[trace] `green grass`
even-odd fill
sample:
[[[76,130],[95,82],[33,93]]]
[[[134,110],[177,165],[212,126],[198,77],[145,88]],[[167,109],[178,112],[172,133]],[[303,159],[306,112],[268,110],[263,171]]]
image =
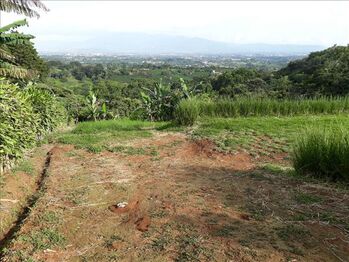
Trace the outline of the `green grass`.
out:
[[[33,251],[40,250],[51,249],[58,246],[59,247],[63,247],[66,241],[64,236],[59,233],[56,229],[52,229],[47,228],[37,231],[33,231],[29,234],[20,236],[20,240],[25,243],[31,244],[33,249]]]
[[[17,166],[13,169],[13,172],[23,172],[30,175],[33,175],[35,171],[34,172],[34,167],[32,163],[28,160],[26,159],[22,160],[21,160]]]
[[[197,98],[181,101],[176,110],[175,117],[177,122],[183,125],[191,125],[200,117],[227,117],[231,118],[240,117],[263,116],[285,116],[331,114],[345,113],[349,112],[349,100],[348,96],[343,98],[326,98],[304,99],[292,100],[286,99],[280,100],[274,99],[248,98],[226,99],[219,99],[214,101],[198,99]]]
[[[293,147],[293,165],[297,173],[304,175],[310,175],[317,178],[322,178],[329,179],[333,181],[344,181],[349,182],[349,138],[348,125],[324,129],[323,127],[317,127],[309,128],[298,137]]]
[[[295,200],[300,204],[311,204],[318,203],[322,202],[322,198],[319,196],[311,194],[303,193],[301,192],[295,195]]]
[[[150,122],[125,119],[120,119],[118,120],[109,120],[94,122],[83,122],[78,124],[72,131],[58,134],[54,138],[54,140],[60,143],[75,145],[78,148],[88,149],[88,151],[97,153],[107,149],[113,150],[118,142],[123,142],[137,138],[148,137],[152,136],[151,130],[166,130],[172,126],[165,122]]]
[[[286,152],[291,152],[292,144],[305,128],[317,126],[325,128],[329,128],[333,126],[338,126],[349,127],[349,117],[345,115],[324,115],[320,116],[304,116],[282,117],[250,117],[228,118],[203,118],[198,122],[198,126],[193,133],[194,137],[211,139],[217,143],[220,148],[226,151],[235,151],[243,149],[250,153],[259,155]]]

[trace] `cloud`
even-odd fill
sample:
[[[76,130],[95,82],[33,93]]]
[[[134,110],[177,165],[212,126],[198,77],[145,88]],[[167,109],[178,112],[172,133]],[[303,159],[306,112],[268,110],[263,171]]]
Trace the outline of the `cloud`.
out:
[[[100,31],[119,32],[135,32],[162,33],[195,37],[201,37],[213,40],[241,43],[323,44],[321,45],[345,44],[349,42],[349,17],[346,12],[349,8],[349,2],[343,2],[335,1],[331,2],[315,1],[310,2],[258,1],[253,2],[217,1],[137,1],[46,1],[45,4],[50,8],[50,12],[42,15],[40,19],[30,19],[30,27],[27,31],[39,37],[36,41],[54,41],[54,36],[77,37],[89,34],[94,34]],[[9,14],[2,14],[2,21],[10,22],[19,16]]]

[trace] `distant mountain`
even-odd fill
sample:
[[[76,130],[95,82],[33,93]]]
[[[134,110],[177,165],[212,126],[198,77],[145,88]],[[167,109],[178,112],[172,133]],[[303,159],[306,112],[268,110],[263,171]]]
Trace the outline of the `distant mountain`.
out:
[[[236,44],[209,40],[201,38],[194,38],[188,37],[153,34],[137,33],[100,33],[90,37],[83,36],[81,41],[74,41],[70,42],[63,39],[60,41],[55,40],[54,42],[38,43],[38,49],[42,52],[50,52],[63,53],[70,52],[82,54],[87,53],[130,54],[154,55],[163,54],[247,54],[302,55],[323,49],[323,46],[312,45],[268,44]]]

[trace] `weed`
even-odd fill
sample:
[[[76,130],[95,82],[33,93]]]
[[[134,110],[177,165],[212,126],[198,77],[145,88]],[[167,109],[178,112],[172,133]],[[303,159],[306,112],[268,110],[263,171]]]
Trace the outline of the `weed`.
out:
[[[295,200],[300,204],[309,204],[318,203],[322,202],[322,198],[316,195],[306,194],[308,193],[304,193],[300,192],[302,193],[297,193],[295,196]]]
[[[28,160],[22,160],[14,169],[13,171],[15,172],[19,172],[20,171],[30,175],[33,175],[34,173],[34,168],[32,163]]]
[[[49,249],[55,247],[63,247],[65,243],[65,237],[60,233],[57,230],[53,229],[46,228],[39,231],[35,231],[30,233],[29,235],[23,235],[19,237],[19,240],[31,244],[33,247],[33,251],[38,250],[42,250]]]
[[[46,223],[56,225],[60,222],[60,219],[59,214],[56,213],[58,212],[50,211],[43,212],[45,213],[39,215],[39,220]]]
[[[199,257],[203,250],[201,246],[201,238],[195,235],[186,234],[181,236],[180,236],[178,240],[177,239],[179,246],[179,251],[178,255],[175,260],[176,261],[200,261]]]
[[[289,225],[284,226],[277,229],[277,234],[282,240],[287,241],[298,241],[302,239],[303,239],[311,233],[308,230],[302,226],[298,225],[289,224]]]
[[[238,230],[238,226],[236,225],[224,225],[215,231],[213,235],[219,237],[224,237],[226,238],[234,236],[234,233]]]
[[[167,238],[169,237],[164,236],[160,236],[160,237],[153,240],[151,244],[151,246],[154,250],[158,251],[162,251],[165,250],[166,246],[168,246],[170,242],[171,241]]]
[[[110,249],[113,247],[113,243],[116,241],[123,241],[123,240],[120,236],[113,234],[115,235],[110,236],[109,238],[105,240],[104,245],[106,247]]]

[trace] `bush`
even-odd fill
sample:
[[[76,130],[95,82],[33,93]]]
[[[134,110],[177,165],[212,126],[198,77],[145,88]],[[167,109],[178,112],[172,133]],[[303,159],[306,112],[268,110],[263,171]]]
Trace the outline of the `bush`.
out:
[[[334,128],[325,130],[317,128],[313,128],[308,130],[298,138],[293,147],[293,158],[292,156],[293,165],[297,173],[304,175],[310,175],[319,178],[326,178],[335,181],[349,181],[349,132],[341,128],[336,129]]]
[[[199,111],[199,100],[198,100],[194,98],[192,99],[185,99],[181,100],[176,109],[174,113],[177,123],[181,125],[193,125],[199,116],[200,112]]]
[[[0,173],[7,169],[11,168],[15,161],[22,156],[24,150],[34,145],[38,139],[41,139],[44,134],[51,131],[60,123],[64,120],[65,112],[63,108],[50,94],[45,91],[35,90],[34,86],[22,90],[16,85],[12,84],[0,79]]]

